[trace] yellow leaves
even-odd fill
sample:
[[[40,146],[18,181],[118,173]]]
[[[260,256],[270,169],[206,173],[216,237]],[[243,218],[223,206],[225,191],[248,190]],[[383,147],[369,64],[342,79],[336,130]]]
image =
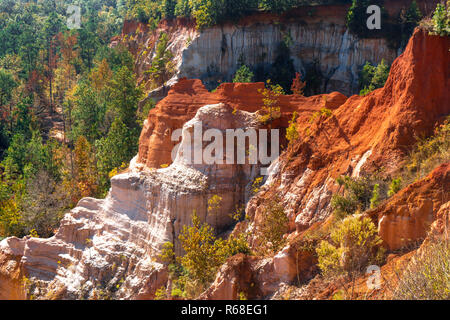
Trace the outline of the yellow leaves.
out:
[[[102,90],[105,87],[108,82],[112,77],[112,72],[106,59],[103,59],[100,63],[98,67],[93,70],[89,76],[93,87],[98,91]]]
[[[111,170],[108,175],[110,179],[118,174],[118,168],[115,168]]]
[[[273,197],[266,205],[261,213],[262,215],[262,221],[259,232],[259,236],[263,241],[263,245],[261,248],[261,253],[266,253],[263,251],[267,250],[273,253],[278,251],[284,244],[285,240],[283,236],[288,232],[288,224],[289,220],[287,216],[281,203],[281,199],[278,197]]]
[[[159,257],[163,262],[168,263],[174,263],[175,261],[175,254],[173,250],[174,250],[174,246],[172,242],[167,242],[163,245],[160,256]]]
[[[80,197],[86,197],[94,195],[97,189],[97,185],[96,180],[97,174],[94,162],[91,158],[91,146],[87,140],[84,136],[80,136],[76,142],[74,151],[75,157],[74,161],[75,173],[75,178],[78,191]]]
[[[243,205],[240,206],[236,205],[236,210],[228,216],[232,219],[236,222],[239,222],[241,219],[245,211],[245,206]]]
[[[328,117],[327,118],[332,116],[333,115],[332,110],[331,110],[327,108],[323,107],[318,111],[313,113],[310,119],[309,120],[310,123],[312,123],[318,118],[322,116]]]
[[[330,236],[332,242],[322,241],[316,251],[318,255],[319,266],[325,276],[330,276],[342,273],[356,273],[361,271],[364,267],[370,263],[383,258],[380,254],[381,250],[373,250],[381,245],[382,239],[378,236],[376,227],[370,218],[364,217],[360,215],[352,215],[339,222],[333,229]]]
[[[450,116],[447,116],[444,122],[436,128],[433,136],[426,139],[420,139],[409,157],[406,167],[410,174],[414,173],[417,180],[426,175],[438,165],[447,161],[450,157]]]
[[[0,236],[6,236],[17,235],[21,233],[25,227],[22,214],[20,209],[16,201],[15,196],[0,202],[1,207],[0,208]]]
[[[192,226],[183,226],[179,239],[185,254],[184,256],[178,259],[184,269],[188,272],[190,282],[198,282],[199,286],[205,286],[212,281],[219,266],[231,255],[241,252],[248,253],[249,251],[246,239],[242,236],[235,238],[230,238],[229,240],[217,239],[214,235],[214,231],[211,226],[205,223],[201,223],[198,217],[194,212],[192,216]]]
[[[155,292],[155,296],[154,300],[163,300],[167,298],[167,291],[165,287],[163,286],[162,286]]]
[[[108,175],[110,179],[115,176],[121,173],[123,173],[123,171],[127,169],[128,165],[127,163],[123,162],[120,167],[117,167],[111,170]]]

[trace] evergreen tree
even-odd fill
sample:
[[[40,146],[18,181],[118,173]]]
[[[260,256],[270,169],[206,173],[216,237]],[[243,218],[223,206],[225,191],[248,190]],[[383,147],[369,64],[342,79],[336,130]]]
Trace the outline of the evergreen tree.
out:
[[[136,86],[136,81],[135,76],[131,70],[125,66],[119,69],[115,74],[108,85],[109,89],[109,108],[115,111],[121,122],[125,124],[127,128],[135,133],[138,128],[137,117],[137,107],[142,95],[142,89]]]
[[[105,111],[102,104],[97,99],[97,95],[90,82],[84,82],[77,86],[74,98],[74,105],[72,113],[73,120],[72,131],[72,138],[75,142],[81,134],[88,140],[92,144],[100,135],[100,129],[104,117]]]
[[[0,69],[0,107],[1,107],[8,103],[10,100],[12,96],[12,91],[17,85],[16,81],[14,80],[13,76],[10,72],[3,69]]]
[[[97,150],[97,165],[101,180],[100,182],[103,188],[109,187],[109,175],[112,170],[121,167],[123,163],[128,163],[137,152],[138,141],[138,137],[130,131],[120,118],[116,118],[112,124],[110,129],[106,137],[96,141],[95,146]]]

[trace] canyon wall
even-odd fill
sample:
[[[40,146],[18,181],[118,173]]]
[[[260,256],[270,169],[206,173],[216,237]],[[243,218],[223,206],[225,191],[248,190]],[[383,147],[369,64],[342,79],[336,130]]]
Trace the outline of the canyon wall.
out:
[[[279,195],[291,219],[291,230],[304,231],[315,222],[324,219],[331,210],[329,204],[332,193],[337,192],[339,187],[334,180],[341,175],[359,176],[382,168],[383,175],[388,176],[397,170],[408,151],[408,147],[413,145],[417,137],[430,135],[436,123],[450,113],[449,73],[450,57],[448,51],[450,44],[450,37],[429,36],[425,31],[417,29],[403,54],[393,63],[389,77],[384,87],[373,92],[364,97],[352,96],[329,117],[323,116],[312,124],[298,119],[301,138],[286,151],[274,165],[269,182],[263,192],[250,200],[246,213],[257,222],[265,204],[264,200]]]
[[[166,96],[171,86],[181,78],[201,79],[209,91],[216,88],[219,83],[231,81],[240,63],[244,62],[255,70],[266,70],[275,60],[280,42],[288,43],[295,70],[305,75],[314,69],[321,74],[320,85],[316,88],[317,92],[324,93],[338,91],[346,95],[354,94],[359,92],[358,80],[361,69],[367,61],[377,64],[383,59],[390,65],[399,54],[398,50],[391,49],[385,39],[359,39],[347,31],[345,20],[349,5],[322,5],[311,7],[307,6],[292,10],[280,16],[268,13],[258,13],[244,18],[237,22],[218,25],[201,30],[197,30],[194,22],[187,19],[163,20],[155,31],[149,30],[148,25],[126,20],[121,36],[112,41],[113,46],[123,41],[136,56],[136,70],[139,82],[144,84],[149,96],[157,101]],[[150,67],[155,56],[159,38],[162,33],[166,33],[168,37],[167,49],[173,54],[171,61],[172,67],[160,78],[151,80],[147,71]],[[396,17],[402,9],[410,6],[410,1],[386,1],[385,6],[391,17]],[[430,13],[436,5],[435,0],[420,0],[418,3],[424,15]]]
[[[397,52],[389,48],[385,39],[360,39],[349,33],[345,25],[347,6],[319,6],[315,8],[307,7],[283,19],[278,16],[266,15],[259,19],[246,18],[238,24],[229,23],[219,26],[208,28],[201,32],[183,52],[179,73],[179,77],[200,78],[210,90],[215,87],[217,81],[227,82],[231,81],[241,61],[254,68],[270,66],[275,60],[278,54],[277,49],[280,43],[290,37],[290,56],[293,61],[295,70],[304,75],[316,64],[323,78],[318,92],[327,92],[338,91],[348,95],[358,93],[358,81],[359,73],[366,61],[378,63],[384,58],[389,65],[397,57]]]
[[[167,269],[157,258],[163,243],[176,240],[183,225],[189,224],[193,212],[219,230],[225,230],[233,224],[229,216],[237,204],[247,203],[245,221],[237,225],[235,230],[248,230],[252,236],[257,234],[264,208],[269,200],[278,195],[290,219],[290,233],[285,236],[291,240],[301,235],[303,231],[327,219],[331,211],[329,205],[330,197],[338,188],[334,181],[341,174],[356,176],[382,168],[387,175],[397,168],[417,136],[431,134],[435,123],[450,113],[449,37],[431,36],[417,29],[404,53],[395,61],[385,87],[363,97],[355,96],[348,99],[338,92],[305,98],[293,95],[280,97],[281,117],[272,123],[272,128],[286,128],[294,110],[300,114],[297,120],[300,137],[271,165],[269,178],[258,194],[250,199],[249,187],[254,178],[259,175],[259,165],[223,165],[189,164],[181,148],[172,163],[171,152],[175,143],[170,138],[174,130],[183,128],[182,145],[187,142],[195,124],[224,131],[229,128],[261,128],[257,111],[261,109],[263,84],[222,84],[215,93],[207,91],[200,81],[183,79],[171,88],[168,95],[149,114],[140,138],[139,154],[131,163],[127,171],[112,178],[110,191],[105,200],[84,199],[64,217],[55,236],[48,239],[9,237],[0,242],[0,299],[27,298],[80,298],[101,299],[108,298],[144,299],[153,298],[155,291],[167,282]],[[423,183],[412,187],[414,201],[405,205],[410,193],[406,191],[393,198],[393,203],[372,217],[380,221],[380,234],[389,248],[398,248],[399,236],[422,237],[424,231],[416,229],[415,219],[422,226],[427,224],[446,200],[438,190],[432,192],[432,204],[416,195]],[[245,274],[252,274],[257,282],[255,296],[268,296],[282,282],[293,281],[301,264],[303,279],[308,279],[314,268],[313,258],[289,245],[272,258],[262,259],[236,257],[231,267],[226,265],[221,269],[239,278],[238,267],[244,265]],[[215,287],[206,293],[208,297],[236,297],[236,289],[219,274]],[[208,199],[217,193],[225,200],[219,212],[213,215],[208,209]],[[442,180],[448,184],[448,166],[442,166],[430,179],[440,188]],[[311,122],[311,115],[325,107],[333,111],[331,116],[321,115]],[[409,216],[407,232],[401,233],[398,222]],[[256,246],[259,240],[253,236],[251,245]],[[175,250],[180,253],[180,245],[175,241]],[[220,285],[229,286],[221,291]],[[298,256],[303,259],[299,265]]]

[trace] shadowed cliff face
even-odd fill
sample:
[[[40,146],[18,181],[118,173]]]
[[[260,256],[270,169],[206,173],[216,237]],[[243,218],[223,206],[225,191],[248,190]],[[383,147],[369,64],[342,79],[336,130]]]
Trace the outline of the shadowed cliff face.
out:
[[[322,75],[316,92],[327,92],[338,91],[348,95],[358,92],[358,79],[360,70],[367,60],[378,64],[383,58],[390,64],[397,55],[395,51],[388,48],[385,39],[358,39],[347,31],[344,21],[344,12],[340,22],[335,23],[329,13],[319,11],[315,17],[301,16],[296,19],[276,24],[273,20],[267,19],[260,21],[248,22],[243,25],[227,25],[208,28],[201,33],[183,53],[179,76],[202,79],[208,89],[213,89],[218,81],[226,82],[231,81],[241,60],[255,69],[268,69],[278,56],[278,47],[288,36],[291,42],[289,46],[290,54],[295,69],[305,76],[317,67],[317,73]]]
[[[135,69],[138,75],[139,82],[144,84],[150,96],[158,101],[167,95],[169,89],[179,78],[201,79],[208,90],[216,88],[219,82],[230,82],[242,61],[255,70],[267,70],[277,57],[280,43],[288,43],[295,70],[304,76],[313,69],[323,77],[316,89],[318,93],[328,93],[338,91],[346,95],[359,93],[358,83],[359,73],[366,61],[377,64],[383,59],[390,64],[400,53],[390,48],[384,39],[359,39],[347,31],[346,24],[347,5],[324,5],[310,7],[306,6],[288,12],[280,16],[268,13],[259,13],[242,19],[235,23],[226,23],[201,30],[196,30],[194,22],[182,18],[162,21],[156,30],[152,31],[145,25],[132,21],[126,21],[121,36],[113,40],[113,46],[120,41],[124,41],[136,57]],[[171,61],[174,68],[156,80],[150,80],[146,72],[151,66],[159,38],[162,33],[166,33],[168,37],[167,49],[174,55]],[[410,5],[410,0],[385,2],[385,7],[392,17],[397,17],[401,9]],[[418,4],[425,15],[435,8],[435,0],[418,0]]]

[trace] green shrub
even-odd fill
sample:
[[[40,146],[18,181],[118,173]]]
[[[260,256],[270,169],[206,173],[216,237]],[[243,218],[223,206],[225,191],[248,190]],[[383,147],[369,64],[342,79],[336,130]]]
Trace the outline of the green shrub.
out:
[[[322,116],[329,117],[331,117],[333,113],[330,109],[324,107],[320,109],[320,110],[313,113],[309,120],[310,123],[312,123],[316,120]]]
[[[273,253],[278,251],[284,245],[285,241],[283,237],[288,231],[288,224],[289,220],[285,212],[280,199],[277,197],[269,201],[262,211],[262,223],[260,231],[260,235],[263,241],[263,246],[268,250]]]
[[[177,278],[174,286],[184,293],[177,295],[194,299],[199,294],[213,281],[218,269],[229,257],[239,253],[251,254],[245,235],[231,236],[227,240],[219,239],[215,237],[213,228],[206,223],[201,223],[195,212],[192,216],[192,226],[183,226],[179,238],[184,254],[183,256],[177,258],[177,262],[168,266],[172,276]],[[172,252],[171,245],[167,245],[167,251],[162,254],[172,260]]]
[[[447,5],[443,4],[437,4],[437,6],[432,18],[433,28],[433,33],[442,36],[450,35],[450,16],[449,9],[450,11],[450,6],[448,3]]]
[[[370,200],[370,208],[372,209],[376,207],[379,203],[379,196],[380,198],[379,191],[379,184],[375,184],[373,188],[372,197]]]
[[[185,253],[180,259],[181,264],[193,279],[199,280],[202,285],[206,285],[213,280],[216,270],[222,263],[221,257],[218,255],[217,248],[215,243],[216,239],[212,227],[205,223],[202,224],[195,213],[192,216],[192,226],[183,226],[179,238],[182,247]]]
[[[335,216],[340,219],[357,211],[362,212],[369,208],[371,199],[373,198],[373,194],[374,182],[370,179],[365,177],[359,178],[352,178],[348,176],[340,176],[336,181],[339,185],[344,187],[344,194],[343,196],[335,194],[332,198],[331,205],[334,211]]]
[[[154,58],[152,59],[151,66],[146,72],[146,73],[150,74],[150,77],[153,83],[153,87],[157,87],[157,86],[162,84],[174,70],[174,65],[172,59],[174,54],[168,49],[169,39],[167,33],[164,32],[160,34],[158,43],[156,47],[156,52]]]
[[[171,264],[175,263],[176,259],[175,260],[174,246],[172,242],[167,242],[163,245],[160,256],[159,257],[161,260],[162,261],[166,263]]]
[[[450,160],[450,116],[447,116],[446,120],[439,126],[435,130],[434,135],[426,139],[419,139],[419,140],[414,148],[411,152],[407,161],[406,168],[406,172],[403,174],[407,184],[411,182],[410,180],[419,179],[425,176],[433,170],[437,166]],[[411,174],[414,178],[409,177]]]
[[[279,96],[284,95],[284,91],[282,87],[278,85],[271,84],[270,78],[267,82],[267,88],[261,89],[260,88],[259,92],[262,96],[262,101],[263,105],[261,109],[262,113],[259,120],[263,123],[269,123],[274,120],[281,116],[281,110],[279,104]]]
[[[346,23],[349,30],[354,34],[361,38],[365,38],[371,36],[380,34],[380,30],[369,30],[367,27],[367,20],[369,16],[367,14],[367,8],[371,5],[375,5],[382,6],[382,1],[376,0],[353,0],[346,17]],[[387,17],[386,11],[382,8],[382,24]]]
[[[365,64],[360,74],[359,82],[361,90],[359,95],[365,95],[369,93],[378,88],[382,88],[385,84],[389,75],[390,68],[383,59],[376,67],[368,62]]]
[[[336,194],[335,193],[332,197],[331,202],[331,206],[334,212],[334,216],[339,220],[344,218],[349,215],[353,214],[358,208],[358,202],[352,197],[347,197]]]
[[[390,186],[389,185],[388,196],[390,197],[397,193],[401,188],[402,184],[402,178],[397,178],[392,180]]]

